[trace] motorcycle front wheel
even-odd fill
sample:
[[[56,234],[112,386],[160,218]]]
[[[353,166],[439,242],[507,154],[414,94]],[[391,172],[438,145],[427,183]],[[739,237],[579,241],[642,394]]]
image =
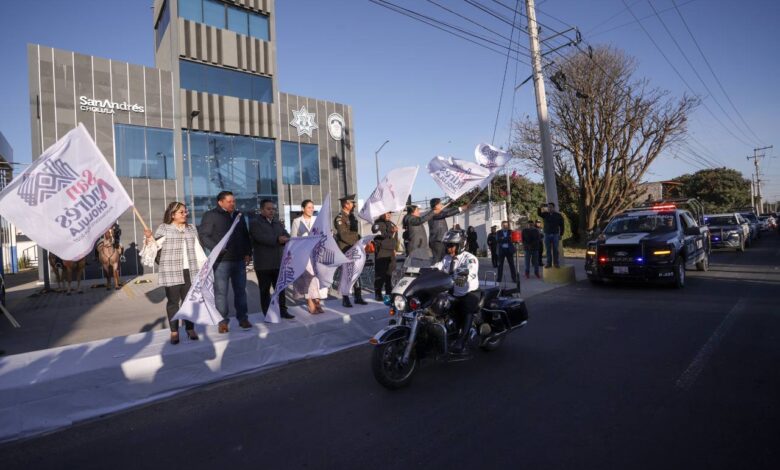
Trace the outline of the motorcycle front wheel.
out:
[[[404,340],[397,340],[375,346],[372,356],[372,370],[375,378],[380,384],[389,389],[394,390],[407,386],[411,381],[413,376],[417,369],[418,365],[418,361],[413,351],[407,363],[403,364],[403,357],[406,346],[408,343]]]

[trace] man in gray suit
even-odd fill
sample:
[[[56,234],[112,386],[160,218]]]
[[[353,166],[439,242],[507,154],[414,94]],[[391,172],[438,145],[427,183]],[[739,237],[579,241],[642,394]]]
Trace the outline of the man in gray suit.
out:
[[[284,246],[289,240],[290,236],[276,216],[276,205],[273,200],[265,199],[260,202],[260,214],[250,220],[249,230],[253,248],[253,261],[259,288],[262,313],[266,315],[272,298],[271,287],[276,285],[279,273]],[[278,297],[281,318],[290,319],[295,317],[287,311],[285,293],[281,292]]]
[[[415,257],[420,258],[430,258],[430,253],[428,245],[428,237],[424,225],[434,215],[432,211],[427,213],[425,216],[421,216],[421,212],[419,207],[415,205],[410,205],[407,209],[408,214],[405,218],[406,222],[406,229],[409,234],[407,238],[409,239],[407,256],[410,257],[417,251]],[[423,250],[422,254],[419,250]]]
[[[437,198],[433,198],[430,202],[431,211],[425,216],[427,217],[432,214],[428,221],[429,243],[430,248],[433,254],[433,262],[436,263],[442,260],[445,254],[445,247],[441,240],[448,231],[448,225],[446,219],[466,210],[468,205],[460,207],[447,208],[441,203],[441,199]]]

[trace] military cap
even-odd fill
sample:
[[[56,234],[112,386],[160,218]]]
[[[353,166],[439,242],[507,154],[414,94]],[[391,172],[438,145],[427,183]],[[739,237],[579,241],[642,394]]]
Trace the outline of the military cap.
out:
[[[356,195],[354,194],[349,194],[351,195],[344,196],[340,198],[339,197],[339,201],[343,203],[343,202],[350,201],[354,202],[355,200]]]

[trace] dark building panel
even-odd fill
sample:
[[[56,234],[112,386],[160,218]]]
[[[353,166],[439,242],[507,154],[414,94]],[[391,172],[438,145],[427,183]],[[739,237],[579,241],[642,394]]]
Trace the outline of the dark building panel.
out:
[[[110,61],[109,90],[109,97],[115,102],[129,102],[128,65],[122,62]],[[130,124],[130,118],[128,113],[115,113],[113,119],[115,123],[119,123]],[[98,62],[103,62],[95,59],[95,70],[98,71]],[[96,83],[98,83],[97,75],[96,77]]]
[[[137,104],[141,106],[145,106],[145,92],[144,67],[138,65],[130,64],[128,65],[129,75],[129,97],[128,102],[130,105]],[[130,119],[130,124],[137,125],[146,125],[144,113],[131,112],[123,110],[121,114],[128,114]]]
[[[92,57],[81,54],[74,54],[74,59],[76,82],[75,81],[76,91],[76,117],[78,122],[83,124],[94,139],[96,135],[94,113],[81,109],[81,96],[91,99],[94,98],[92,72]]]
[[[42,152],[57,141],[57,135],[55,113],[55,105],[54,92],[55,94],[54,80],[53,49],[41,46],[39,48],[40,68],[41,108],[43,141],[41,151]]]
[[[146,125],[154,127],[162,127],[161,108],[161,85],[158,70],[154,69],[145,68],[145,88],[146,94],[145,105]]]
[[[113,102],[125,100],[121,96],[117,97],[117,90],[122,90],[122,84],[126,88],[126,80],[121,80],[126,76],[123,74],[112,74],[112,68],[116,69],[120,69],[121,63],[111,62],[104,59],[93,58],[93,70],[94,98],[97,100],[109,100]],[[112,167],[114,167],[114,130],[113,125],[114,121],[121,122],[115,115],[100,113],[95,113],[93,117],[95,124],[96,133],[95,138],[97,145]],[[112,77],[119,78],[118,83]],[[112,81],[114,86],[112,89]],[[120,92],[120,95],[125,94]]]
[[[72,53],[56,49],[54,51],[54,77],[57,131],[58,138],[60,138],[76,127],[75,99],[74,94],[74,74],[72,57]]]

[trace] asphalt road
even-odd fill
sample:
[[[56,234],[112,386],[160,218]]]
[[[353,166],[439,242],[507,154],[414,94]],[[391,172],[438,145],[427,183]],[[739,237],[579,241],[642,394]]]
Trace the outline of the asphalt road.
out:
[[[780,468],[780,236],[767,235],[746,253],[715,253],[710,273],[690,272],[686,289],[635,286],[595,286],[582,282],[530,298],[531,319],[527,328],[511,336],[499,352],[479,353],[474,361],[428,365],[420,370],[410,388],[392,393],[377,385],[370,372],[368,346],[203,388],[188,394],[32,440],[0,446],[0,466],[4,469],[79,468],[263,468],[624,468]]]

